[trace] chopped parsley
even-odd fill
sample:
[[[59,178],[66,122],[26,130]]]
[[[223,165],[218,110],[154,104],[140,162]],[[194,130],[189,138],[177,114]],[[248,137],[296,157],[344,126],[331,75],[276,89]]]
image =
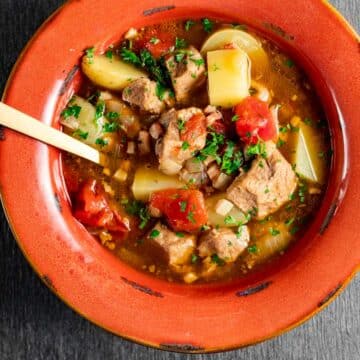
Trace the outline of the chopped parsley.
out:
[[[156,84],[156,94],[160,101],[161,99],[161,102],[164,98],[166,93],[166,89],[163,85],[162,83],[158,82]]]
[[[109,113],[105,113],[107,114],[105,115],[107,119],[111,120],[115,120],[119,119],[120,115],[118,112],[107,112]]]
[[[139,225],[139,229],[144,229],[148,223],[151,217],[144,203],[140,201],[134,200],[136,201],[129,202],[126,198],[127,202],[122,205],[126,205],[125,207],[125,211],[130,215],[137,216],[139,217],[141,221]]]
[[[293,235],[297,233],[300,229],[298,226],[295,226],[290,229],[290,233]]]
[[[185,30],[188,31],[195,25],[195,21],[191,20],[187,20],[185,23]]]
[[[286,59],[284,63],[287,67],[291,68],[294,67],[295,64],[293,60],[289,59],[288,59],[287,60]]]
[[[215,72],[216,71],[220,69],[217,65],[218,64],[213,64],[212,69],[211,70]]]
[[[227,215],[224,219],[224,223],[227,225],[235,225],[237,223],[234,217],[230,215]]]
[[[193,211],[189,211],[188,215],[187,213],[187,218],[191,223],[195,224],[196,222],[194,218],[194,214]]]
[[[232,122],[235,122],[239,120],[239,116],[238,115],[234,115],[231,119]]]
[[[95,122],[96,121],[101,118],[104,114],[105,110],[105,102],[101,100],[100,102],[99,100],[96,106],[95,118]]]
[[[88,64],[93,64],[94,60],[94,51],[95,49],[96,48],[92,47],[85,50],[87,61],[88,59]]]
[[[128,62],[136,66],[141,66],[142,63],[140,59],[136,53],[131,50],[124,48],[122,48],[121,53],[121,55],[122,59],[126,62]]]
[[[113,51],[111,50],[107,50],[105,54],[106,57],[111,60],[113,59]]]
[[[78,130],[74,131],[72,135],[76,137],[79,137],[85,140],[88,138],[88,134],[90,133],[86,132],[85,132],[80,129],[76,129]]]
[[[153,36],[150,40],[150,43],[155,45],[159,43],[160,41],[158,38],[154,37]]]
[[[177,122],[179,131],[182,132],[180,131],[184,130],[185,126],[185,120],[184,120],[180,118],[179,118]]]
[[[187,141],[184,141],[182,144],[181,149],[184,151],[188,149],[189,149],[190,145]]]
[[[114,122],[110,123],[105,123],[103,128],[103,132],[106,133],[112,133],[117,131],[119,127],[118,123]]]
[[[288,128],[287,126],[282,126],[279,128],[279,132],[282,133],[287,133],[289,129]]]
[[[188,204],[186,201],[182,201],[178,204],[180,205],[180,210],[181,212],[185,212],[187,207],[187,203]]]
[[[203,225],[200,229],[201,232],[204,232],[209,230],[211,228],[207,225]]]
[[[183,53],[179,52],[175,54],[174,57],[176,62],[179,63],[184,60],[185,54]],[[172,65],[171,67],[173,67]]]
[[[277,148],[280,148],[286,144],[286,142],[280,138],[279,138],[276,144]]]
[[[248,252],[252,254],[257,253],[258,251],[258,247],[255,245],[251,246],[250,245],[247,249]]]
[[[102,147],[108,145],[108,141],[101,138],[97,138],[95,142],[95,144],[100,146]]]
[[[181,232],[176,232],[176,236],[182,238],[186,237],[185,236],[185,234]]]
[[[156,238],[160,235],[160,231],[156,229],[153,229],[150,233],[150,238]]]
[[[79,118],[80,113],[82,108],[81,107],[77,105],[72,105],[74,106],[68,106],[61,114],[61,116],[65,119],[66,119],[72,116],[76,118]]]
[[[187,41],[184,39],[183,39],[176,37],[175,42],[175,48],[178,49],[182,49],[187,47]]]
[[[208,33],[212,32],[214,24],[213,21],[212,21],[207,18],[205,18],[201,20],[204,31],[208,32]]]
[[[279,235],[280,233],[280,231],[279,230],[274,228],[270,228],[269,231],[270,235],[275,236]]]
[[[290,226],[295,222],[295,218],[293,217],[294,218],[290,218],[288,219],[284,222],[286,226]]]
[[[230,175],[236,173],[243,163],[244,162],[243,155],[241,151],[236,151],[235,148],[235,143],[231,141],[227,141],[227,145],[222,158],[221,170],[223,171],[228,175]]]
[[[221,266],[225,265],[225,261],[218,256],[217,254],[213,254],[211,257],[211,262],[216,264],[220,266]]]
[[[191,263],[194,264],[198,261],[198,256],[196,254],[192,254],[191,259]]]
[[[204,63],[204,59],[201,58],[199,59],[190,58],[190,62],[191,60],[198,68],[202,65],[204,65],[205,61]]]
[[[313,122],[311,118],[306,118],[308,117],[304,118],[303,122],[307,125],[310,126],[312,126]]]
[[[266,147],[264,143],[259,141],[257,144],[252,145],[248,145],[246,152],[248,156],[260,155],[261,157],[266,158],[267,158]]]

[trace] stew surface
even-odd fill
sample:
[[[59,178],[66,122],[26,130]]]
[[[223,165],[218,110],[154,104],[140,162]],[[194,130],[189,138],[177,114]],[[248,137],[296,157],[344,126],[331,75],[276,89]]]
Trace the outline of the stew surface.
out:
[[[63,153],[63,169],[74,215],[98,241],[121,260],[138,269],[170,281],[190,283],[226,280],[243,276],[285,254],[288,247],[304,233],[319,206],[326,187],[332,155],[328,125],[316,94],[302,70],[275,44],[244,25],[222,23],[212,19],[186,20],[136,29],[130,29],[118,43],[110,46],[103,55],[94,48],[87,49],[82,61],[84,80],[81,89],[71,99],[60,117],[65,132],[107,154],[110,160],[104,169],[67,153]]]

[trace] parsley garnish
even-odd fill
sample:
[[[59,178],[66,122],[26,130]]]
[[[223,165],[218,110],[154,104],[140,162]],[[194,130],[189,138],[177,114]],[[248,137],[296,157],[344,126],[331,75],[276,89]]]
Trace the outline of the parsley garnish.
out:
[[[227,141],[227,145],[223,155],[222,160],[221,170],[225,172],[228,175],[232,175],[230,174],[236,173],[243,163],[243,156],[242,152],[238,151],[235,151],[235,143],[231,141]]]
[[[68,119],[66,118],[73,116],[76,118],[78,118],[80,114],[81,110],[81,107],[77,105],[72,105],[74,106],[67,107],[61,114],[61,115],[64,119]]]
[[[177,122],[179,131],[182,132],[180,131],[184,130],[185,126],[185,120],[184,120],[180,118],[179,118]]]
[[[78,129],[71,135],[76,136],[77,136],[85,140],[88,138],[88,134],[90,133],[86,132],[85,132],[80,129]]]
[[[150,40],[150,43],[155,45],[159,43],[160,41],[158,38],[154,37],[153,36]]]
[[[265,143],[259,142],[257,144],[253,145],[248,145],[246,152],[248,156],[259,155],[264,158],[268,157],[267,156]]]
[[[249,246],[247,249],[248,252],[251,253],[257,253],[258,251],[258,249],[256,245],[252,245],[254,246]]]
[[[198,59],[190,58],[190,62],[191,61],[199,68],[202,64],[203,66],[205,62],[204,61],[202,58]]]
[[[111,50],[107,50],[105,54],[108,59],[112,60],[113,58],[113,51]]]
[[[136,53],[132,51],[125,48],[122,48],[121,52],[121,56],[123,60],[137,66],[141,66],[142,64],[141,60],[140,59]]]
[[[98,102],[96,106],[95,119],[95,121],[99,119],[104,115],[105,109],[105,102],[101,100],[101,101]]]
[[[107,114],[105,115],[107,119],[112,120],[117,120],[120,116],[121,115],[117,112],[107,112],[109,113],[105,113]]]
[[[211,257],[212,264],[213,263],[214,263],[220,266],[221,266],[225,265],[225,261],[218,256],[217,254],[213,254]]]
[[[290,218],[286,220],[285,223],[286,226],[289,226],[293,224],[295,220],[295,218]]]
[[[187,47],[187,43],[185,39],[183,39],[176,37],[175,42],[175,48],[178,49],[182,49]]]
[[[274,228],[270,228],[269,231],[270,235],[275,236],[279,235],[280,233],[280,231],[279,230]]]
[[[88,59],[88,64],[93,64],[94,60],[94,49],[95,51],[94,47],[92,47],[85,50],[87,61]]]
[[[192,254],[191,259],[191,263],[194,264],[198,261],[198,256],[196,254]]]
[[[224,219],[224,223],[228,225],[232,225],[236,224],[236,221],[234,217],[230,215],[227,215]]]
[[[176,232],[176,236],[182,238],[186,237],[185,236],[185,234],[181,232]]]
[[[185,23],[185,30],[187,31],[191,30],[189,29],[195,25],[195,22],[192,20],[187,20]]]
[[[118,123],[114,122],[110,123],[105,123],[103,128],[103,132],[106,133],[112,133],[117,131],[119,126],[118,127]]]
[[[146,226],[151,217],[145,205],[145,204],[140,201],[136,201],[129,202],[128,199],[125,207],[126,212],[131,215],[140,217],[141,222],[139,225],[139,229],[143,230]]]
[[[161,99],[161,102],[164,98],[166,92],[166,88],[161,84],[163,83],[157,82],[156,85],[156,94],[160,101]]]
[[[95,144],[100,146],[102,147],[107,145],[108,143],[108,141],[101,138],[97,138],[95,142]]]
[[[212,32],[214,24],[212,21],[207,18],[203,18],[205,19],[202,19],[202,23],[203,27],[204,30],[209,33]]]
[[[196,222],[194,218],[194,214],[193,211],[189,211],[188,215],[187,213],[187,218],[191,223],[195,224]]]
[[[184,141],[182,144],[181,149],[184,151],[188,149],[189,149],[190,145],[187,141]]]
[[[180,53],[176,53],[174,57],[175,57],[175,61],[178,63],[179,63],[184,59],[185,55],[186,54],[182,53],[178,52]],[[173,67],[172,65],[171,67]]]
[[[289,59],[287,59],[284,63],[287,67],[292,68],[295,64],[293,60]]]
[[[232,122],[235,122],[239,120],[239,116],[238,115],[234,115],[231,119]]]
[[[156,229],[155,229],[151,231],[150,236],[151,238],[155,238],[159,236],[160,235],[160,231]]]
[[[187,203],[186,201],[182,201],[178,204],[180,205],[180,210],[181,212],[185,212],[187,207]]]

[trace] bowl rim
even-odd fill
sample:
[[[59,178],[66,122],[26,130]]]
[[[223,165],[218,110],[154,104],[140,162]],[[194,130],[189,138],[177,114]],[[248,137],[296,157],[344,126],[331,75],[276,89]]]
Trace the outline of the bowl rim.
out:
[[[12,223],[11,218],[5,203],[2,187],[0,187],[0,199],[8,222],[11,230],[23,254],[34,270],[49,289],[71,308],[76,312],[94,324],[109,332],[136,343],[162,350],[186,353],[212,353],[237,349],[253,345],[280,335],[300,325],[315,315],[322,310],[328,305],[342,292],[352,279],[360,270],[360,263],[356,265],[353,271],[347,276],[345,281],[331,292],[325,302],[317,307],[312,312],[307,314],[297,322],[293,323],[277,332],[253,342],[240,345],[235,345],[231,347],[212,349],[190,348],[184,348],[173,346],[166,347],[122,334],[118,333],[89,317],[78,308],[76,308],[66,300],[65,295],[61,296],[54,287],[50,279],[47,279],[36,266],[28,255],[22,244],[22,240],[18,236]],[[4,89],[2,100],[5,101],[7,96],[8,90],[19,66],[27,52],[37,38],[63,9],[71,5],[72,1],[68,0],[52,13],[39,28],[25,46],[12,69]],[[356,40],[360,45],[360,37],[354,29],[334,6],[325,0],[311,0],[320,3],[331,13],[336,16],[337,21],[347,30],[348,34]]]

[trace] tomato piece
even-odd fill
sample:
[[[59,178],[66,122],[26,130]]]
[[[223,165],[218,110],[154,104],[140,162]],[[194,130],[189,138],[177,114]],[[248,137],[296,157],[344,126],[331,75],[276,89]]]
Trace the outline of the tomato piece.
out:
[[[184,124],[184,128],[181,132],[181,141],[192,143],[198,138],[206,133],[206,120],[204,115],[202,114],[195,114]]]
[[[121,216],[115,206],[110,202],[106,193],[102,185],[101,185],[95,180],[87,180],[82,186],[77,194],[75,201],[74,214],[75,218],[85,225],[96,227],[103,228],[112,232],[126,232],[130,231],[128,219]]]
[[[259,139],[266,141],[276,139],[277,133],[276,123],[269,109],[268,104],[252,96],[246,98],[239,104],[235,106],[234,112],[237,117],[236,126],[237,133],[241,139],[243,141],[247,144],[256,144]]]
[[[200,230],[201,227],[207,223],[208,218],[203,195],[199,190],[193,190],[170,189],[155,192],[151,195],[150,202],[150,207],[157,209],[165,216],[170,226],[176,231],[196,232]]]
[[[146,48],[156,59],[168,52],[171,47],[175,45],[175,37],[170,33],[161,32],[156,29],[146,29],[142,34],[142,35],[139,39],[134,42],[134,47],[139,50]]]

